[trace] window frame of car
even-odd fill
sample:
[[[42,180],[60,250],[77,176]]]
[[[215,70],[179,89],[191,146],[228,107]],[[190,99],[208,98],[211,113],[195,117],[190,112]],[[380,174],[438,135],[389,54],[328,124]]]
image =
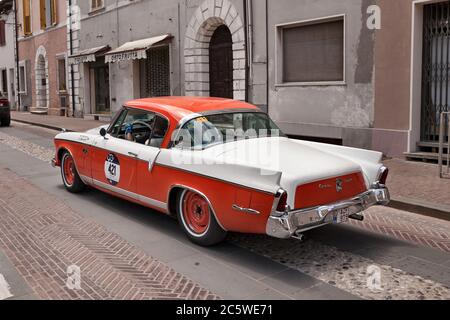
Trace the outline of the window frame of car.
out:
[[[198,150],[194,148],[177,148],[177,144],[176,142],[180,137],[181,130],[189,123],[194,120],[203,117],[225,114],[242,114],[249,113],[258,114],[262,114],[266,116],[272,122],[278,127],[280,133],[280,137],[287,137],[285,133],[278,126],[272,119],[268,113],[257,109],[228,109],[224,110],[216,110],[199,113],[194,114],[188,117],[183,118],[178,124],[174,131],[174,139],[171,139],[169,144],[168,149],[175,149],[193,151]]]
[[[130,110],[142,111],[144,113],[149,114],[153,114],[155,118],[155,121],[153,121],[151,134],[148,140],[151,142],[153,138],[156,122],[156,118],[164,119],[167,123],[167,128],[162,139],[163,144],[170,130],[170,119],[166,116],[158,112],[145,110],[141,109],[124,106],[114,117],[107,131],[110,136],[114,138],[119,139],[118,134],[114,135],[112,131],[117,127],[118,121],[120,121],[119,128],[123,128],[122,127],[125,121]],[[163,146],[158,147],[154,147],[149,145],[148,146],[144,144],[144,146],[161,149]],[[129,141],[125,139],[120,139],[132,143],[139,143],[137,142]]]

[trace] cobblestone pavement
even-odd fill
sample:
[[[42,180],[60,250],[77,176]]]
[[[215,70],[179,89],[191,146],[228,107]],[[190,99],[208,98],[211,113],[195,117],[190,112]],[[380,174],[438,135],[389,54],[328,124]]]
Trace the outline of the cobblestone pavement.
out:
[[[0,168],[1,183],[0,188],[0,247],[37,295],[43,299],[219,299],[216,295],[207,290],[131,245],[104,227],[88,219],[82,217],[62,202],[39,189],[6,169]],[[70,290],[66,284],[69,266],[78,266],[81,270],[81,290]]]
[[[407,203],[416,203],[428,207],[435,208],[450,213],[450,179],[440,179],[438,175],[438,166],[433,164],[416,162],[412,162],[396,159],[384,161],[390,170],[390,175],[388,179],[388,183],[390,188],[391,194],[395,200]]]
[[[333,247],[311,240],[301,243],[295,240],[281,240],[252,235],[235,235],[232,241],[238,245],[276,261],[291,268],[296,269],[308,275],[365,299],[390,300],[423,300],[427,299],[434,300],[450,300],[450,288],[444,285],[387,265],[381,265],[370,259],[349,252],[341,251]],[[380,271],[381,286],[376,288],[367,285],[369,268]]]
[[[387,211],[386,208],[379,208],[375,207],[366,211],[364,222],[360,222],[352,220],[349,222],[354,226],[381,234],[390,236],[407,242],[448,252],[450,252],[450,222],[443,220],[394,209],[390,208]]]
[[[34,143],[24,140],[18,138],[4,133],[0,131],[0,142],[14,149],[22,152],[37,159],[47,162],[51,161],[55,154],[55,150],[48,149]]]

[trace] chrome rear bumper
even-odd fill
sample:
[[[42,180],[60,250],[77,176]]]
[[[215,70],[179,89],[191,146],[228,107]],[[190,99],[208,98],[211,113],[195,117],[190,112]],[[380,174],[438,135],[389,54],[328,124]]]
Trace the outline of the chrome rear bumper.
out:
[[[270,236],[283,239],[291,238],[297,234],[326,225],[333,223],[336,215],[340,210],[346,210],[348,215],[359,216],[358,214],[370,207],[377,205],[387,205],[390,201],[390,196],[389,191],[386,187],[378,186],[352,199],[347,200],[328,205],[296,211],[282,212],[275,212],[270,216],[267,224],[266,233]]]

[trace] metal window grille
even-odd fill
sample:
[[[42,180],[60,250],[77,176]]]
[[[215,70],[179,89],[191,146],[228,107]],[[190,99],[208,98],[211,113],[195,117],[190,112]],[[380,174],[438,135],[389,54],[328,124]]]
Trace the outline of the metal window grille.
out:
[[[450,46],[450,1],[438,3],[424,6],[423,52],[422,94],[422,112],[421,137],[422,141],[439,141],[441,114],[450,110],[449,104],[450,102]],[[447,128],[443,128],[443,132],[448,132]],[[447,133],[445,135],[444,140],[448,139]],[[442,124],[444,127],[448,124]]]
[[[446,141],[445,140],[446,135],[450,137],[450,112],[442,112],[440,119],[440,129],[439,152],[439,173],[441,178],[446,178],[450,179],[450,140]],[[444,162],[447,164],[444,166]],[[447,127],[447,131],[445,131]]]
[[[151,97],[170,96],[170,71],[169,46],[163,46],[150,49],[147,53],[147,58],[145,67],[146,69],[146,83],[145,87],[146,91],[146,96]]]

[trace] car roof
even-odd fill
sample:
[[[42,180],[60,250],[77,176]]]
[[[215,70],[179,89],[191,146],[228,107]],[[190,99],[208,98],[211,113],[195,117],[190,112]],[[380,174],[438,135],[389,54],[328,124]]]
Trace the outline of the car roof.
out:
[[[233,110],[251,110],[260,111],[260,109],[253,105],[240,101],[220,98],[202,97],[168,97],[150,98],[134,100],[127,102],[125,106],[159,113],[175,120],[179,121],[187,116],[194,114],[202,114],[216,111]]]

